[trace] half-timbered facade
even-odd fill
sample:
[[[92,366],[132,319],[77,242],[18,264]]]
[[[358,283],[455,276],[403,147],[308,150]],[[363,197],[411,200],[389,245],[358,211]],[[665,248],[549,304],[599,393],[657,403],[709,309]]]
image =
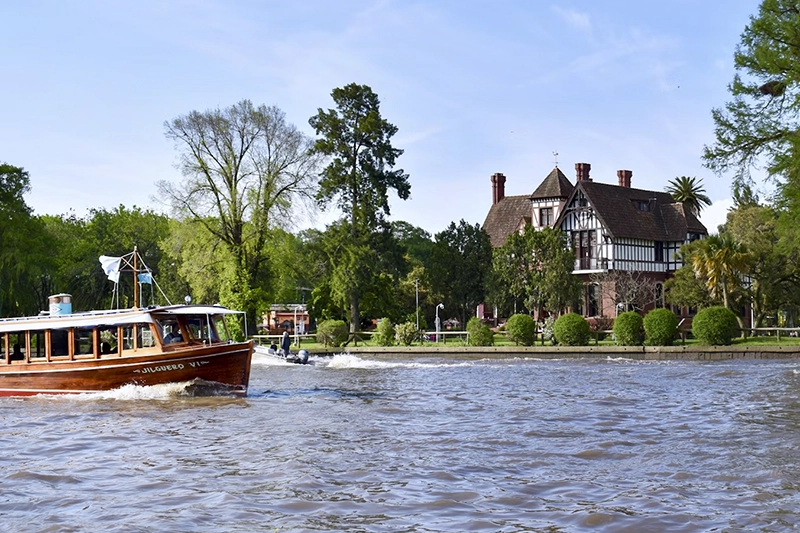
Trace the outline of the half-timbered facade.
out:
[[[632,172],[624,169],[617,172],[617,185],[594,182],[589,175],[591,165],[579,162],[576,166],[576,185],[572,185],[558,168],[552,171],[526,202],[517,197],[503,206],[504,188],[494,190],[493,204],[484,224],[494,247],[502,246],[511,233],[524,227],[521,220],[528,220],[537,228],[551,226],[559,228],[566,233],[575,256],[573,273],[581,278],[585,287],[582,309],[583,315],[614,317],[619,310],[614,298],[602,296],[608,294],[607,287],[600,287],[596,279],[609,272],[634,272],[653,281],[656,288],[652,305],[663,305],[663,282],[676,270],[682,266],[677,253],[682,245],[707,235],[707,230],[692,212],[665,192],[631,188]],[[510,211],[515,210],[505,225],[501,219],[504,213]]]

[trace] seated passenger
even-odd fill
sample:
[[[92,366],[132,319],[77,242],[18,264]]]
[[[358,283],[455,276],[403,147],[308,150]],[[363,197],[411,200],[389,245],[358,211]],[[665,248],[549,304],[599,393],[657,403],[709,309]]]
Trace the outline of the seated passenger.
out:
[[[24,360],[24,355],[21,351],[20,344],[14,344],[13,349],[13,351],[11,355],[11,360]]]
[[[183,338],[179,328],[177,325],[174,324],[170,326],[171,330],[169,334],[164,338],[164,343],[167,344],[181,342],[183,341]]]

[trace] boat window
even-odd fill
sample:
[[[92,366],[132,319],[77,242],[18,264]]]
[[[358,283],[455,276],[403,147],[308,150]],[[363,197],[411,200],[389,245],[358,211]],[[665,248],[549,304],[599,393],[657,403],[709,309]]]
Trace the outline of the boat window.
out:
[[[132,325],[127,325],[122,327],[123,337],[123,350],[130,350],[134,349],[134,337],[133,331],[134,329]]]
[[[102,355],[109,354],[114,354],[118,353],[118,328],[114,325],[109,327],[99,327],[100,350],[99,350]]]
[[[93,354],[93,328],[76,328],[74,331],[74,355],[88,355]]]
[[[38,331],[36,332],[31,332],[30,337],[30,347],[31,351],[30,355],[30,359],[44,359],[46,356],[45,331]]]
[[[161,318],[157,319],[158,327],[161,334],[164,344],[169,344],[177,342],[181,342],[184,340],[182,336],[180,327],[176,318]]]
[[[25,360],[25,352],[26,348],[25,335],[23,332],[10,332],[7,337],[8,346],[11,360],[14,361],[21,361]]]
[[[142,348],[147,348],[155,346],[156,344],[154,336],[149,323],[141,323],[137,325],[137,347]]]
[[[204,342],[218,342],[218,338],[213,327],[210,324],[207,315],[202,315],[200,316],[195,316],[187,318],[187,326],[191,333],[192,338],[200,340]]]
[[[7,357],[6,344],[7,346],[6,339],[6,335],[4,334],[0,334],[0,355],[3,359],[7,361]]]
[[[51,356],[55,357],[60,356],[69,356],[68,336],[69,338],[68,330],[64,329],[55,329],[51,331]]]
[[[216,315],[212,317],[214,326],[213,330],[217,340],[223,342],[230,342],[231,338],[225,322],[224,316],[220,315]]]

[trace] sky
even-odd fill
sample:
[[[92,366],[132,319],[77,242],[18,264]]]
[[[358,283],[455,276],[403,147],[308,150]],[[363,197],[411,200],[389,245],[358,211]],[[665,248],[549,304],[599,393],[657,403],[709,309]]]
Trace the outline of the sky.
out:
[[[590,163],[592,180],[617,184],[616,170],[633,170],[633,187],[662,191],[671,179],[684,175],[699,178],[713,203],[700,218],[713,233],[731,206],[731,176],[716,176],[702,165],[702,150],[715,141],[711,111],[729,100],[727,88],[734,75],[733,55],[749,17],[758,13],[757,0],[577,0],[573,1],[507,0],[306,0],[291,2],[267,0],[33,0],[0,4],[0,73],[0,161],[28,170],[32,189],[24,198],[37,214],[86,216],[89,209],[140,208],[169,213],[157,196],[156,181],[180,181],[175,145],[164,136],[164,122],[192,112],[228,107],[244,99],[282,109],[288,121],[313,138],[308,118],[332,107],[331,90],[352,83],[368,85],[380,97],[382,117],[399,128],[391,143],[404,152],[395,165],[409,174],[411,197],[404,201],[391,194],[391,220],[404,220],[434,235],[459,220],[482,224],[491,204],[491,174],[506,174],[506,195],[531,194],[556,164],[575,183],[575,162]],[[291,222],[295,228],[324,227],[337,213],[298,211]]]

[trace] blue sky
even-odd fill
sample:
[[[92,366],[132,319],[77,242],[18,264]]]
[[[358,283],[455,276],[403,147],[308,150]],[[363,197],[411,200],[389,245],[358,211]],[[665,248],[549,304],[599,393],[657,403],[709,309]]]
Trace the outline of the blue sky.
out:
[[[530,194],[553,167],[557,151],[559,166],[574,183],[574,163],[590,162],[594,181],[616,183],[617,169],[633,170],[633,187],[660,190],[678,175],[698,176],[715,205],[701,217],[711,231],[723,220],[730,203],[730,177],[717,177],[701,165],[702,147],[714,141],[710,111],[728,101],[727,85],[733,77],[733,53],[750,16],[757,13],[759,1],[642,0],[514,1],[312,0],[304,1],[142,0],[28,1],[0,5],[0,72],[0,160],[30,172],[32,190],[25,199],[37,214],[85,214],[89,208],[139,207],[165,210],[155,197],[157,180],[180,180],[175,148],[164,136],[164,122],[191,111],[229,106],[243,99],[281,108],[289,121],[313,136],[307,120],[320,108],[333,108],[330,91],[352,82],[368,85],[380,96],[382,116],[399,128],[393,144],[406,152],[396,162],[410,175],[411,199],[392,199],[392,219],[405,220],[434,234],[456,220],[482,224],[491,203],[491,174],[502,171],[507,177],[506,194]],[[297,212],[295,227],[322,226],[332,215]]]

